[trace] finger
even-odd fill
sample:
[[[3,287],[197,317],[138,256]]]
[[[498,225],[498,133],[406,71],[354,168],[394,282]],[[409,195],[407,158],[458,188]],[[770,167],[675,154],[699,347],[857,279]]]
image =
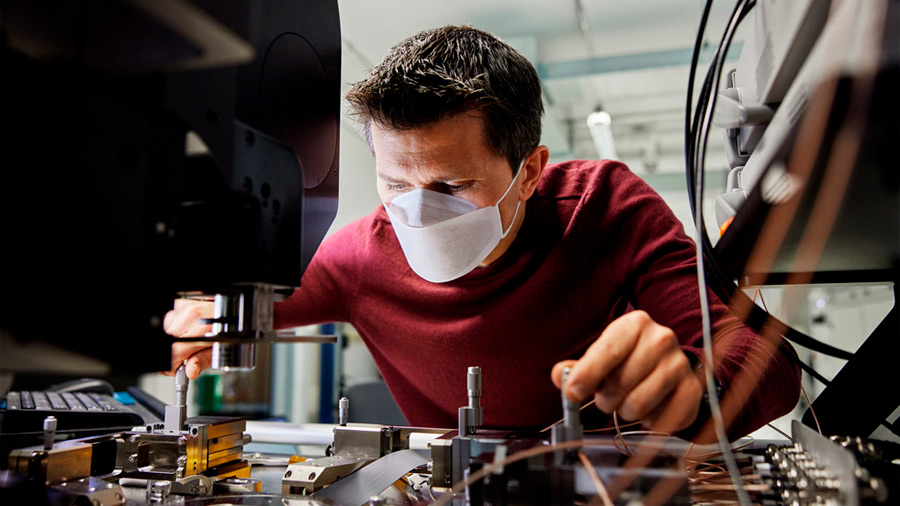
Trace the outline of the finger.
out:
[[[640,329],[653,322],[644,311],[633,311],[615,320],[605,329],[601,335],[588,349],[580,360],[573,366],[568,378],[566,389],[566,397],[575,402],[581,402],[598,389],[602,380],[626,358],[632,351],[638,340]]]
[[[178,343],[174,343],[171,366],[171,370],[159,372],[166,376],[173,376],[183,363],[186,367],[185,372],[190,380],[196,379],[202,371],[210,367],[212,359],[212,347],[202,344]]]
[[[200,350],[212,348],[209,343],[191,343],[193,342],[186,343],[174,342],[172,345],[172,363],[175,368]]]
[[[212,348],[206,348],[194,354],[187,360],[185,372],[189,379],[193,380],[197,378],[201,372],[211,366],[212,354]]]
[[[640,384],[632,390],[614,410],[624,419],[630,421],[641,420],[662,405],[669,395],[677,387],[677,382],[667,375],[654,371]],[[603,400],[595,398],[595,402],[599,407]],[[609,408],[603,407],[604,411]]]
[[[670,403],[669,395],[678,387],[680,383],[689,380],[697,381],[689,372],[687,360],[682,353],[677,354],[671,354],[657,364],[653,371],[629,392],[619,406],[615,408],[622,417],[628,420],[643,420],[665,403]]]
[[[163,329],[167,334],[179,337],[187,330],[184,327],[186,322],[185,317],[182,313],[174,310],[170,310],[166,314],[163,321]]]
[[[185,299],[177,299],[174,305],[174,309],[165,315],[163,325],[164,331],[169,334],[178,337],[201,337],[210,331],[211,326],[202,324],[198,321],[202,318],[208,318],[212,316],[213,310],[212,303],[207,301],[200,301]]]
[[[652,324],[643,328],[633,350],[620,365],[613,370],[603,381],[597,391],[595,399],[599,408],[607,413],[611,413],[623,402],[625,397],[639,384],[663,361],[671,354],[683,356],[674,333],[671,329],[656,324]],[[674,367],[673,372],[681,373]],[[686,366],[688,361],[684,360]]]
[[[190,315],[185,312],[185,310],[171,310],[166,313],[163,323],[163,330],[169,334],[178,337],[182,337],[187,334],[191,325]]]
[[[173,375],[179,366],[183,364],[186,360],[204,350],[209,350],[209,354],[211,358],[211,348],[209,344],[195,343],[183,343],[175,342],[172,346],[172,353],[171,368],[167,375]]]
[[[661,404],[652,412],[641,419],[646,425],[653,430],[673,433],[686,428],[693,423],[697,416],[702,398],[703,390],[699,380],[694,377],[694,381],[686,380],[680,383],[667,400]]]
[[[557,388],[561,388],[561,382],[562,374],[563,370],[567,367],[571,367],[578,361],[574,360],[565,360],[555,364],[551,372],[551,379],[554,384]]]

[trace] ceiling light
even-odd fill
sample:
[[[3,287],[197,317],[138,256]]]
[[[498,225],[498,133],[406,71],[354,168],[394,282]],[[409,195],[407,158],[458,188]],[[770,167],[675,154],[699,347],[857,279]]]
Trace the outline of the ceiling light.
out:
[[[588,115],[587,120],[587,124],[596,149],[598,154],[598,159],[605,159],[618,160],[615,143],[611,128],[611,117],[606,110],[598,109]]]

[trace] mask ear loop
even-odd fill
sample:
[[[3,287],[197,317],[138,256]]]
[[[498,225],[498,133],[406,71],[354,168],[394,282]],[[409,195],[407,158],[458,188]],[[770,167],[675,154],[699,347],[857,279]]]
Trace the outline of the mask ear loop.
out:
[[[519,176],[524,165],[525,160],[524,158],[514,176],[510,185],[501,197],[497,202],[494,207],[498,207],[498,215],[499,213],[499,205],[505,198],[511,190]],[[521,203],[519,199],[513,218],[509,226],[506,230],[502,232],[501,239],[506,237],[515,221],[516,220]]]

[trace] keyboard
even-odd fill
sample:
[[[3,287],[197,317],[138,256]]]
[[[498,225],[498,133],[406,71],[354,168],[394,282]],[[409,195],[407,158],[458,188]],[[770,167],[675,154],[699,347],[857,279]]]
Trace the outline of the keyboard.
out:
[[[27,432],[42,431],[45,417],[54,416],[57,420],[57,431],[80,429],[128,428],[148,424],[140,413],[139,405],[127,393],[118,393],[114,396],[102,393],[86,392],[18,391],[8,393],[5,401],[0,401],[2,412],[2,426],[4,432]]]

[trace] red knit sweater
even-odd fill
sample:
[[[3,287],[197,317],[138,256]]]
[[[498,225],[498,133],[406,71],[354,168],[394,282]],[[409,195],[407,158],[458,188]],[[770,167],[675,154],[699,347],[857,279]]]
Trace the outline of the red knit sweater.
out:
[[[694,245],[665,203],[645,182],[617,162],[575,161],[547,166],[535,194],[527,202],[525,220],[512,246],[500,259],[449,283],[435,284],[421,279],[409,268],[383,207],[336,232],[321,245],[294,294],[275,308],[276,326],[285,327],[332,321],[350,322],[361,334],[401,410],[412,425],[451,428],[457,426],[457,408],[466,405],[466,367],[481,366],[485,426],[500,428],[543,428],[561,417],[560,394],[549,379],[552,366],[561,359],[578,358],[610,322],[632,307],[646,310],[655,321],[674,330],[686,352],[700,354],[701,324]],[[735,321],[719,298],[710,294],[718,350],[725,350],[716,368],[717,377],[726,385],[741,368],[764,370],[763,379],[728,432],[739,436],[792,409],[799,394],[799,371],[790,364],[783,350],[759,353],[761,338]]]

